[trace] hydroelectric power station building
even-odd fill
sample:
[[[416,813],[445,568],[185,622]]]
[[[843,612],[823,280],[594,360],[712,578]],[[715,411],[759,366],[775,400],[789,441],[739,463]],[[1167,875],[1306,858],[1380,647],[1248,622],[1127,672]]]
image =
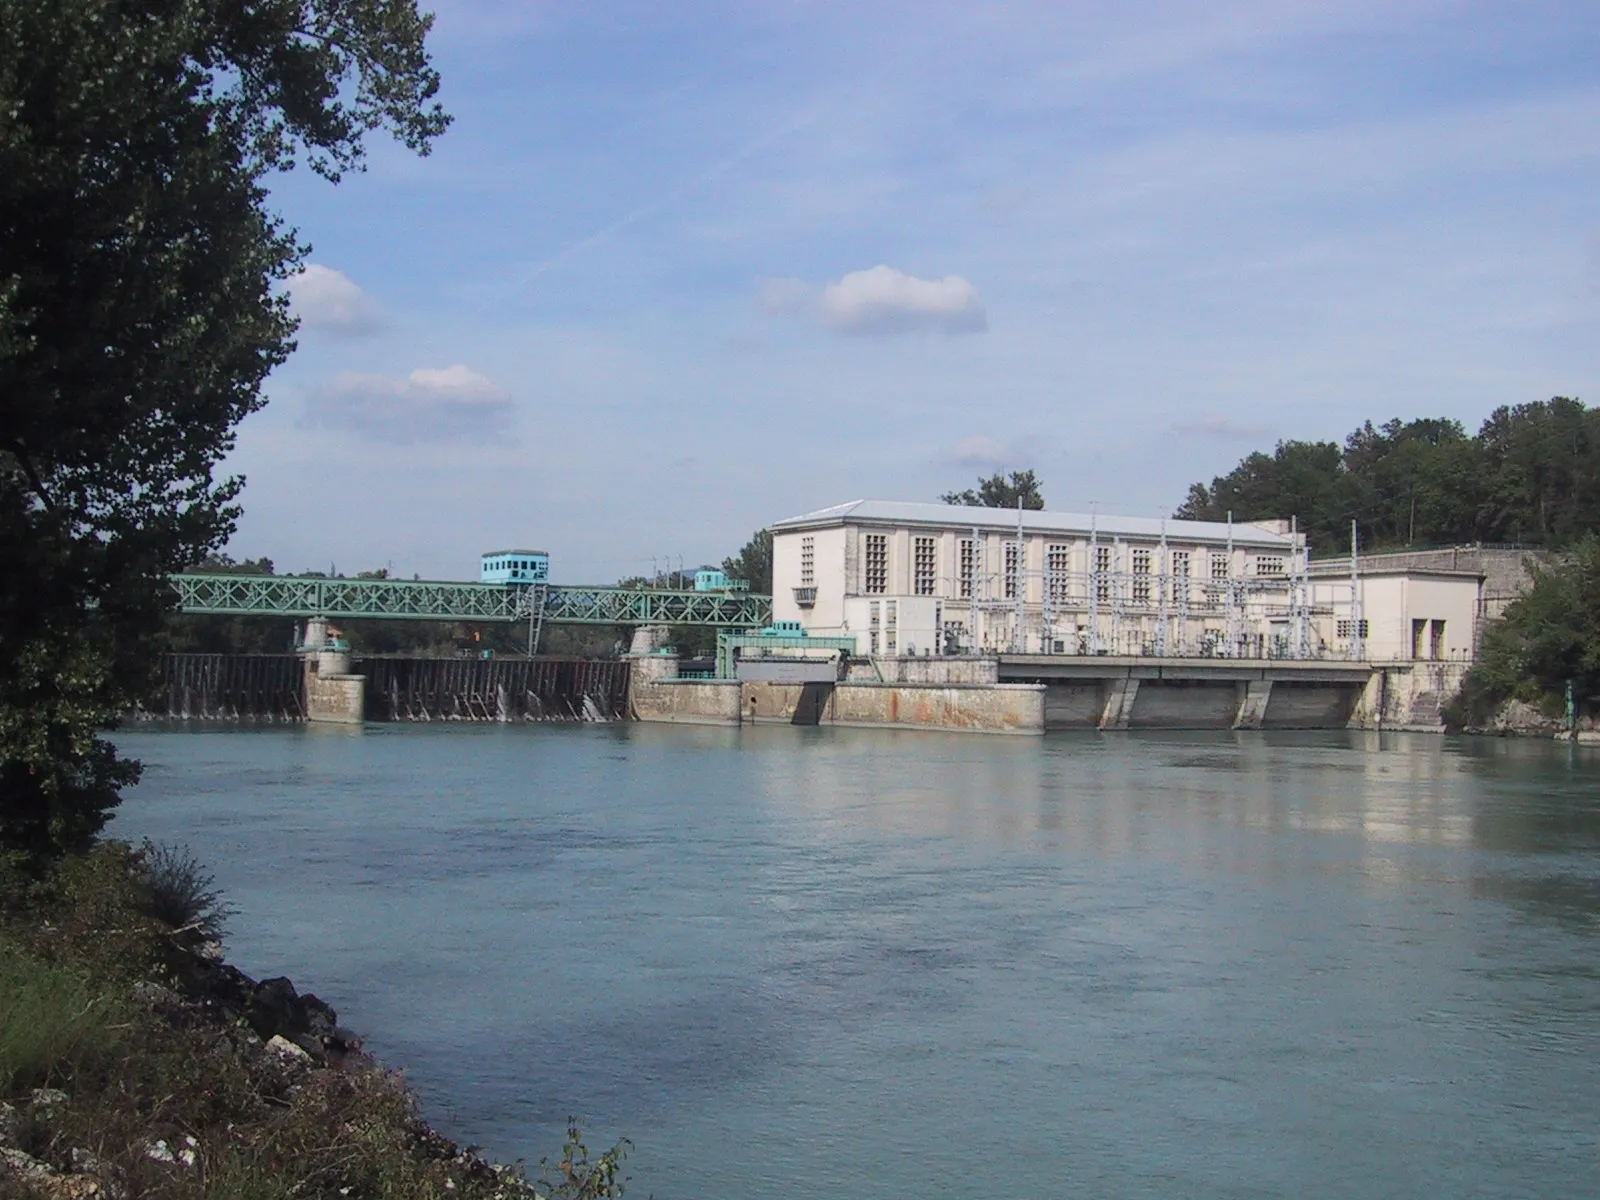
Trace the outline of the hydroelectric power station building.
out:
[[[1426,578],[1361,578],[1359,564],[1325,560],[1311,565],[1307,540],[1289,521],[1227,523],[861,500],[802,514],[773,524],[773,618],[799,621],[810,634],[856,638],[857,654],[890,657],[981,654],[1460,661],[1470,658],[1477,633],[1481,576],[1472,571],[1431,571]]]

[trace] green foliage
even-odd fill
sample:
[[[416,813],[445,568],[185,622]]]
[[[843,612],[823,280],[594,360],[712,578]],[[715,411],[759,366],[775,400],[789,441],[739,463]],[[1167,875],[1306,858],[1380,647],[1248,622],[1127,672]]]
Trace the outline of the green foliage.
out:
[[[1533,587],[1509,606],[1502,619],[1486,631],[1479,661],[1468,673],[1456,711],[1449,714],[1454,724],[1480,725],[1504,702],[1512,698],[1551,706],[1571,682],[1576,698],[1592,711],[1600,706],[1600,537],[1590,536],[1579,542],[1557,567],[1535,568]]]
[[[8,940],[0,939],[0,1095],[13,1094],[22,1089],[48,1085],[110,1055],[121,1039],[116,1007],[106,995],[93,988],[81,974],[41,961]]]
[[[264,177],[301,154],[331,179],[361,162],[364,134],[383,126],[421,152],[448,122],[431,98],[439,85],[423,45],[430,23],[410,0],[262,0],[246,5],[167,0],[0,0],[0,397],[0,657],[0,842],[36,861],[84,847],[138,771],[95,735],[148,695],[154,684],[154,644],[170,602],[165,575],[192,566],[224,542],[238,515],[239,480],[212,477],[242,418],[261,405],[260,384],[292,351],[293,324],[281,289],[305,250],[268,208]]]
[[[1016,509],[1019,505],[1025,510],[1044,510],[1045,504],[1041,490],[1043,485],[1032,470],[1012,472],[1009,477],[1000,472],[979,481],[978,488],[942,494],[939,499],[946,504],[969,506]]]
[[[1519,542],[1561,548],[1600,528],[1600,411],[1558,396],[1550,401],[1496,409],[1473,437],[1450,419],[1391,420],[1376,429],[1370,422],[1348,435],[1342,447],[1332,443],[1280,442],[1272,454],[1253,453],[1208,486],[1196,482],[1176,515],[1187,519],[1248,521],[1295,517],[1314,545],[1333,551],[1347,546],[1351,520],[1357,521],[1363,547],[1378,548],[1464,542]]]
[[[188,848],[154,843],[147,840],[141,847],[142,882],[148,894],[147,914],[174,930],[193,931],[202,938],[220,939],[232,910],[215,886],[214,876],[204,869]]]
[[[631,1141],[623,1139],[592,1162],[576,1118],[569,1117],[567,1135],[561,1159],[555,1165],[542,1158],[540,1182],[553,1200],[611,1200],[624,1194],[626,1178],[622,1173],[622,1163],[631,1148]]]
[[[752,592],[770,595],[772,590],[773,570],[773,541],[771,531],[764,529],[756,532],[735,556],[725,559],[723,563],[723,570],[730,579],[747,581]]]

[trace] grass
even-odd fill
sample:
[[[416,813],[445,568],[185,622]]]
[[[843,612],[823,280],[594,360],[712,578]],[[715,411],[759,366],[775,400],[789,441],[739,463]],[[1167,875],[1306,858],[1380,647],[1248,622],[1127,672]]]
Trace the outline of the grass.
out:
[[[474,1154],[463,1152],[420,1120],[413,1096],[397,1075],[370,1065],[322,1066],[287,1062],[267,1052],[250,1026],[203,994],[182,995],[186,982],[197,979],[195,948],[205,920],[222,911],[214,887],[186,852],[173,852],[152,872],[150,851],[109,842],[59,865],[47,879],[0,879],[0,1097],[20,1113],[18,1147],[63,1174],[87,1153],[98,1163],[97,1172],[130,1200],[285,1200],[312,1196],[355,1200],[508,1200],[537,1196],[560,1200],[608,1200],[623,1193],[625,1143],[591,1161],[575,1126],[557,1167],[535,1186],[517,1168],[492,1168]],[[29,1187],[0,1170],[0,1195],[60,1196],[59,1183]],[[68,1092],[67,1104],[31,1105],[30,1090],[47,1086]]]
[[[10,1095],[81,1074],[87,1067],[112,1055],[127,1030],[118,1020],[118,1004],[105,992],[96,990],[78,973],[40,961],[13,943],[0,941],[0,1095]]]

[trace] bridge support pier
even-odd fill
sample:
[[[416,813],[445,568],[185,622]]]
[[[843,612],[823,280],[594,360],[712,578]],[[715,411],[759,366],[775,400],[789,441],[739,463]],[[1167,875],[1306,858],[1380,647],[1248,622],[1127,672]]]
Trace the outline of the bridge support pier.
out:
[[[1104,730],[1128,730],[1140,684],[1139,678],[1123,676],[1107,680],[1106,698],[1098,728]]]
[[[1258,730],[1263,727],[1273,685],[1272,680],[1251,680],[1244,683],[1241,688],[1239,709],[1232,727],[1237,730]]]
[[[307,655],[305,673],[306,719],[311,722],[360,725],[365,719],[365,676],[350,673],[351,661],[348,651],[321,649]]]

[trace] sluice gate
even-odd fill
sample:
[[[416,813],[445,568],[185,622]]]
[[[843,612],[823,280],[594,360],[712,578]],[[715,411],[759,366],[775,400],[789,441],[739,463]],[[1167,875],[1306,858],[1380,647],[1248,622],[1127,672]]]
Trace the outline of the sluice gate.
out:
[[[627,715],[629,665],[626,661],[578,659],[446,659],[374,658],[355,661],[354,670],[366,676],[366,715],[369,720],[406,721],[457,720],[494,721],[519,720],[617,720]]]
[[[599,721],[625,718],[628,711],[629,665],[626,661],[574,659],[464,659],[377,657],[353,660],[351,671],[366,677],[364,718],[376,721],[466,720],[471,721]],[[186,719],[298,721],[306,718],[306,659],[297,654],[170,653],[163,656],[162,674],[166,717]]]
[[[162,674],[167,716],[180,718],[223,719],[303,720],[305,716],[304,658],[293,654],[170,653],[163,655]]]

